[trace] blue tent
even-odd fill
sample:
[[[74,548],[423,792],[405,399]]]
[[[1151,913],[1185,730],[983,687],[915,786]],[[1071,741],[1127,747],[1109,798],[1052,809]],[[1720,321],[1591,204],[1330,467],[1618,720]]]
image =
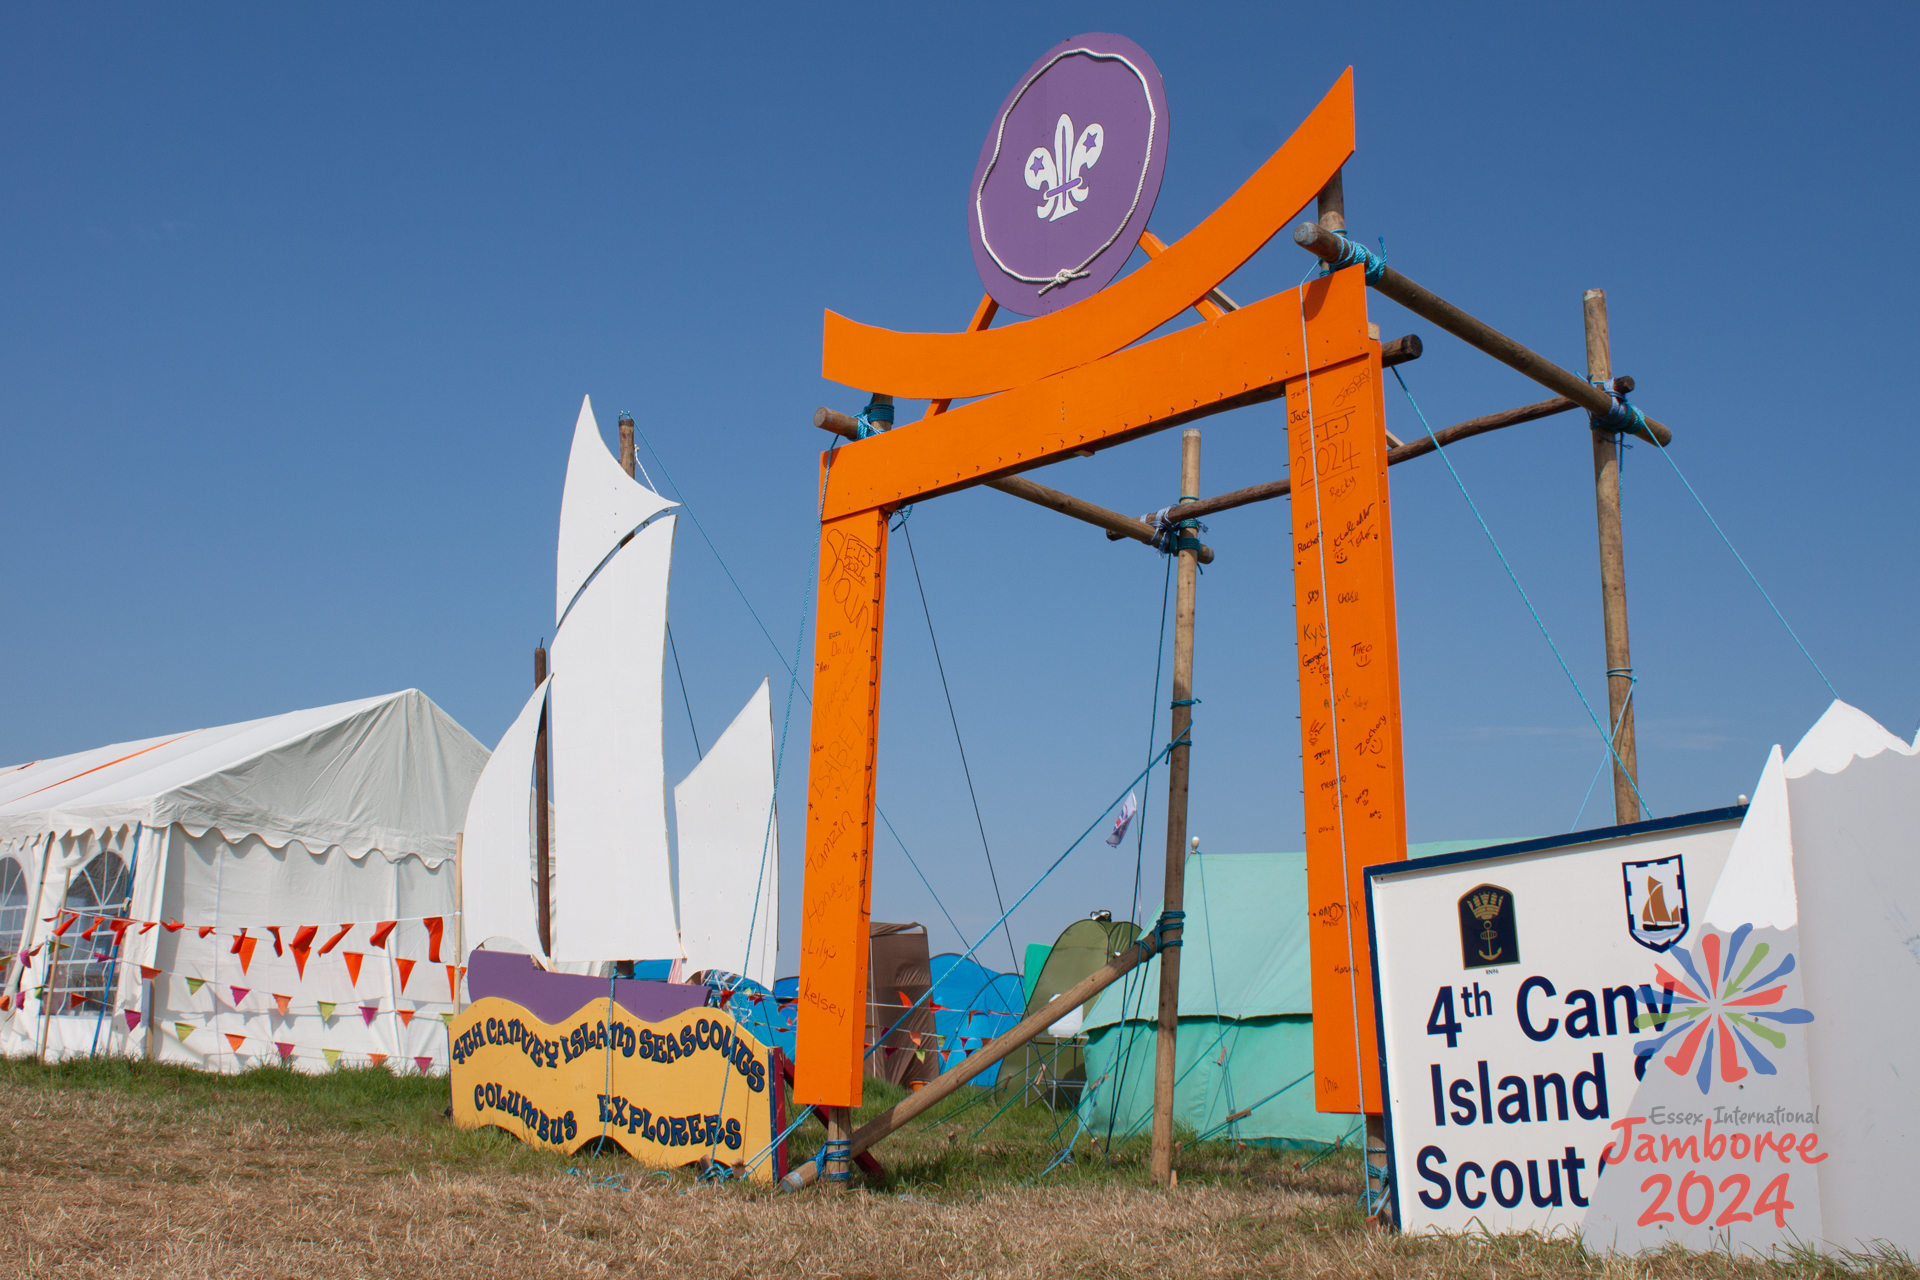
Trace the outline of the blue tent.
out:
[[[1018,1023],[1024,1006],[1021,975],[995,971],[954,952],[932,957],[930,968],[934,984],[930,999],[934,1005],[942,1072]],[[970,1083],[990,1088],[997,1080],[1000,1064],[996,1064]]]

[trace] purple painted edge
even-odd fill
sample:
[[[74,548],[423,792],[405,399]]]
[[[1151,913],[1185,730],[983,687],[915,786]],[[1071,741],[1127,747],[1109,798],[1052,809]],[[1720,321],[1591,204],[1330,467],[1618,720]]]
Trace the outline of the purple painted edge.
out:
[[[559,1025],[590,1004],[608,1000],[610,980],[591,976],[549,972],[540,968],[529,954],[475,949],[469,954],[467,980],[472,1000],[494,997],[510,1000],[549,1025]],[[612,979],[613,999],[636,1017],[655,1023],[706,1004],[709,990],[704,986],[639,979]]]
[[[1151,55],[1130,39],[1113,33],[1089,32],[1056,44],[1035,60],[1010,89],[993,116],[967,190],[966,203],[969,244],[983,287],[1002,307],[1028,317],[1050,314],[1105,289],[1124,267],[1149,223],[1161,186],[1170,136],[1170,115],[1162,77]],[[975,212],[975,197],[992,154],[996,131],[1020,90],[1039,68],[1064,50],[1086,46],[1098,52],[1121,54],[1136,62],[1146,75],[1151,101],[1162,125],[1161,140],[1149,159],[1139,205],[1111,247],[1088,264],[1089,277],[1039,295],[1039,287],[1008,278],[985,250]]]

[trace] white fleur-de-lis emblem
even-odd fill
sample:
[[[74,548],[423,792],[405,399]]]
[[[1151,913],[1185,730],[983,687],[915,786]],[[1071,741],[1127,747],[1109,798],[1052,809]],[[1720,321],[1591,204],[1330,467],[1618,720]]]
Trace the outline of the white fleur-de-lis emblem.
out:
[[[1105,132],[1103,125],[1093,124],[1076,134],[1075,124],[1068,115],[1062,114],[1056,123],[1052,151],[1040,146],[1032,151],[1025,166],[1026,185],[1042,194],[1042,200],[1036,209],[1037,217],[1047,220],[1057,220],[1075,211],[1090,192],[1081,175],[1096,163],[1104,146]]]

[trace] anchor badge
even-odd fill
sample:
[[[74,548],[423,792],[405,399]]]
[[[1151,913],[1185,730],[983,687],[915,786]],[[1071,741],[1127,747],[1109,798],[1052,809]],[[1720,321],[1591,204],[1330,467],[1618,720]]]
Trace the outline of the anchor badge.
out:
[[[1046,220],[1057,220],[1077,210],[1079,203],[1087,198],[1089,190],[1081,174],[1096,163],[1103,149],[1105,135],[1104,126],[1092,123],[1076,140],[1076,129],[1071,117],[1063,113],[1055,124],[1052,152],[1041,146],[1031,152],[1025,171],[1026,185],[1040,192],[1042,201],[1036,208],[1037,217]]]

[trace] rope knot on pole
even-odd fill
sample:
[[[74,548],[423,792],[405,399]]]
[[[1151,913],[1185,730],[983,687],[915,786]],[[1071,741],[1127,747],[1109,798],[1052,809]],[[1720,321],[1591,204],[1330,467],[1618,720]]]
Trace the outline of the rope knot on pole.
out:
[[[870,402],[856,417],[856,439],[864,439],[891,428],[895,420],[895,408],[892,403]],[[875,426],[882,422],[885,426]]]
[[[1613,434],[1633,434],[1651,438],[1644,414],[1629,402],[1625,394],[1603,386],[1610,400],[1610,407],[1605,414],[1589,414],[1590,426],[1596,431]]]
[[[1383,278],[1387,266],[1384,254],[1377,255],[1358,242],[1350,238],[1345,231],[1337,232],[1341,246],[1339,253],[1334,257],[1325,261],[1324,270],[1328,274],[1346,267],[1359,265],[1363,267],[1368,284],[1376,284]]]
[[[1179,504],[1173,507],[1162,508],[1151,517],[1156,532],[1149,545],[1165,554],[1171,555],[1184,550],[1199,550],[1202,545],[1197,538],[1187,535],[1191,532],[1205,533],[1208,527],[1196,518],[1174,520],[1171,514]],[[1198,500],[1183,496],[1180,503]]]
[[[1184,945],[1180,935],[1184,927],[1185,911],[1163,911],[1148,934],[1151,943],[1144,943],[1149,956]]]

